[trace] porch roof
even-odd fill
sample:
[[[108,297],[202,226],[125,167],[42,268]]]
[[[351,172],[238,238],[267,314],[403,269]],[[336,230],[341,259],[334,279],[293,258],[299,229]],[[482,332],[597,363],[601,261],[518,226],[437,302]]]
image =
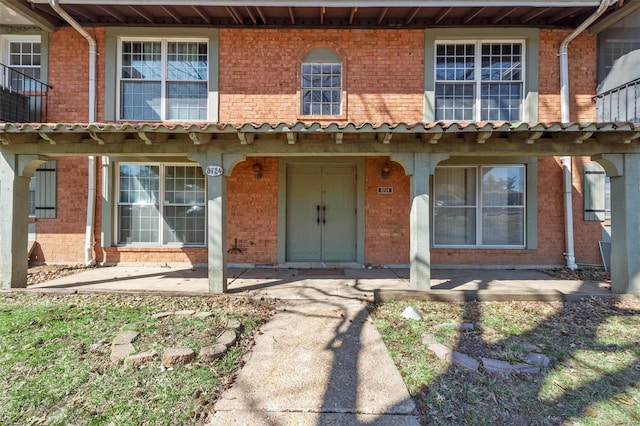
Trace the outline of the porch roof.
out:
[[[398,152],[437,152],[464,155],[591,155],[602,153],[640,152],[640,136],[640,123],[558,123],[487,122],[377,123],[332,122],[256,123],[201,123],[146,122],[142,123],[95,123],[85,124],[45,123],[0,123],[0,145],[2,149],[16,153],[51,155],[169,155],[184,155],[188,152],[202,152],[212,146],[224,152],[246,155],[330,155],[334,154],[355,155],[383,155]]]
[[[175,26],[194,25],[228,27],[287,27],[412,28],[422,28],[426,26],[461,25],[518,25],[576,27],[599,6],[599,0],[427,0],[374,0],[239,0],[235,1],[209,0],[186,1],[182,0],[57,0],[58,5],[83,25],[150,25]],[[67,25],[49,5],[49,0],[3,0],[11,7],[26,15],[47,22],[52,26]]]

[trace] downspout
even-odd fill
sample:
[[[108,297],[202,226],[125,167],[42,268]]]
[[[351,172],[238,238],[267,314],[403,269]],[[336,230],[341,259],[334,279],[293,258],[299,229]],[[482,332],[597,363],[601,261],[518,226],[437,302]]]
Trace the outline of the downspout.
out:
[[[563,123],[570,123],[569,75],[568,60],[568,44],[585,30],[606,11],[609,6],[617,0],[602,0],[597,10],[584,21],[570,34],[561,42],[559,50],[561,113],[561,118]],[[565,237],[566,249],[565,256],[568,268],[572,270],[577,269],[574,246],[573,212],[572,193],[572,156],[565,156],[561,158],[563,171],[564,219],[565,217]]]
[[[96,120],[96,80],[97,46],[95,38],[90,34],[76,21],[65,11],[60,7],[57,0],[49,0],[49,4],[54,11],[89,42],[89,95],[88,122],[93,124]],[[95,260],[93,256],[95,207],[96,187],[96,165],[94,156],[88,156],[88,181],[87,212],[85,238],[85,265],[90,266],[95,265]]]

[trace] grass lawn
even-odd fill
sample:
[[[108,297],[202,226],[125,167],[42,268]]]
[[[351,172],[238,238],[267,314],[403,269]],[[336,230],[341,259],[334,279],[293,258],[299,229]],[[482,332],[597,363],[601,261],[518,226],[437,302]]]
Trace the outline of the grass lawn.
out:
[[[578,302],[490,302],[448,303],[406,301],[385,303],[373,308],[371,314],[418,407],[422,424],[517,425],[640,425],[640,302],[637,298],[618,301],[606,299],[588,299]],[[515,363],[522,362],[529,351],[528,344],[536,345],[551,360],[551,364],[536,375],[488,373],[482,367],[477,371],[465,370],[433,355],[422,342],[424,334],[432,334],[437,342],[479,360],[483,357]],[[408,305],[417,308],[424,317],[421,321],[403,319],[400,314]],[[462,322],[474,323],[474,331],[459,331]]]
[[[140,297],[120,295],[77,295],[59,296],[17,293],[0,294],[0,425],[46,424],[55,425],[105,424],[124,425],[167,425],[190,424],[203,421],[209,408],[232,378],[239,365],[241,356],[253,344],[253,336],[259,326],[271,315],[273,306],[270,301],[258,302],[221,296],[192,298],[186,297],[165,298],[153,296]],[[242,325],[238,342],[230,348],[224,357],[212,363],[206,363],[197,359],[188,365],[165,369],[159,360],[164,349],[171,346],[186,346],[198,353],[201,347],[213,344],[229,319],[238,319]],[[113,363],[109,360],[111,340],[123,330],[133,330],[141,333],[133,343],[136,352],[155,351],[159,356],[138,369]],[[212,312],[208,318],[175,316],[159,319],[151,317],[155,313],[184,309]]]

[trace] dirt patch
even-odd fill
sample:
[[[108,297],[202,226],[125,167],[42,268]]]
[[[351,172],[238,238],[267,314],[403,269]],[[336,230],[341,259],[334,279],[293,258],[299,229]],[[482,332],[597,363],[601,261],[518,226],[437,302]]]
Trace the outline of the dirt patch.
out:
[[[57,265],[41,265],[30,267],[27,274],[27,286],[30,286],[48,281],[79,273],[93,268],[91,267],[87,267],[81,264],[72,265],[66,264],[61,264]]]
[[[605,271],[603,268],[586,267],[571,271],[571,269],[564,267],[566,268],[561,268],[548,270],[544,270],[544,272],[556,278],[566,280],[594,281],[597,282],[610,282],[611,278],[610,273]]]

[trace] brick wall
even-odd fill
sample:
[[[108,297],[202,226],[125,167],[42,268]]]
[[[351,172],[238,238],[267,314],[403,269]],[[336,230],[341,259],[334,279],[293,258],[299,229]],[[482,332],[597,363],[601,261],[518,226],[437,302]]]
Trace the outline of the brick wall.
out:
[[[56,193],[57,209],[56,218],[48,219],[35,219],[36,227],[36,238],[41,248],[42,252],[38,262],[58,263],[65,262],[84,262],[84,248],[88,181],[87,174],[87,157],[65,157],[63,158],[51,158],[57,160],[57,189]]]
[[[330,121],[417,122],[422,120],[423,98],[423,67],[424,51],[423,30],[325,30],[295,29],[262,30],[244,29],[220,29],[220,121],[236,123],[245,122],[289,122],[301,120],[321,120],[327,117],[305,117],[300,115],[299,89],[300,85],[300,63],[305,54],[314,47],[330,47],[343,57],[343,87],[346,97],[343,101],[343,115]]]
[[[227,191],[228,195],[227,210],[227,244],[230,249],[237,239],[237,245],[243,253],[232,252],[228,254],[228,263],[278,263],[278,158],[249,157],[243,162],[237,165],[228,179]],[[255,178],[252,167],[256,162],[262,165],[262,176],[259,180]]]
[[[365,168],[365,263],[374,265],[389,264],[409,264],[409,241],[410,236],[409,221],[410,201],[409,186],[409,178],[400,164],[391,161],[385,157],[371,157],[366,159]],[[381,178],[381,169],[386,163],[392,168],[386,180]],[[376,189],[380,186],[393,188],[393,194],[378,194]]]
[[[597,56],[596,57],[597,37],[584,32],[569,44],[569,86],[571,121],[578,122],[590,122],[596,120],[595,105],[591,99],[596,90]],[[561,121],[559,62],[558,54],[560,43],[570,34],[571,30],[563,30],[541,29],[539,35],[539,108],[538,115],[541,122]]]
[[[88,68],[88,42],[73,28],[63,27],[50,35],[49,52],[50,61],[49,66],[49,83],[53,88],[49,95],[49,106],[48,118],[50,122],[73,123],[84,123],[88,122],[89,73]],[[87,28],[88,32],[96,38],[99,53],[97,61],[97,121],[102,120],[104,108],[104,92],[105,84],[104,71],[105,28]]]

